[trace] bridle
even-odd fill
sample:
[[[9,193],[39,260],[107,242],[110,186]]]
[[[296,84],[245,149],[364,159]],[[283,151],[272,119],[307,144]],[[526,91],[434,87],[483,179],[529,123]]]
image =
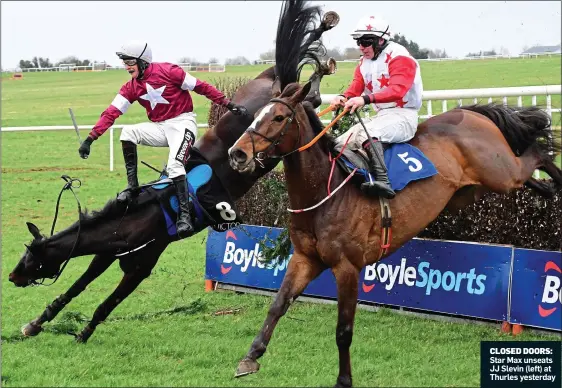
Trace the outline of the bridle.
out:
[[[52,225],[51,230],[51,237],[53,236],[54,228],[58,217],[58,213],[60,201],[62,195],[65,190],[70,190],[73,194],[76,200],[78,207],[79,218],[78,221],[78,229],[76,239],[68,256],[63,262],[62,266],[59,271],[54,275],[47,278],[54,279],[52,283],[48,284],[43,284],[46,278],[42,278],[39,282],[35,281],[31,281],[30,284],[37,285],[42,285],[49,286],[54,284],[58,279],[62,273],[71,258],[78,243],[80,235],[81,228],[81,224],[80,220],[81,216],[81,205],[73,189],[81,187],[81,181],[76,178],[71,178],[67,175],[62,175],[61,178],[66,182],[60,192],[57,201],[56,205],[55,214]],[[27,251],[33,258],[33,254],[32,252],[26,244]],[[73,186],[73,182],[78,182],[78,186]]]
[[[276,139],[272,139],[258,132],[254,128],[250,127],[245,131],[249,134],[251,140],[253,157],[248,163],[249,163],[253,160],[257,161],[264,168],[263,162],[267,159],[281,159],[297,151],[301,139],[300,124],[296,118],[296,112],[294,108],[282,99],[276,98],[272,98],[268,103],[280,103],[286,106],[292,112]],[[293,146],[293,150],[282,155],[276,155],[272,152],[280,143],[292,124],[293,120],[295,120],[297,125],[298,136]],[[253,135],[256,135],[268,141],[270,144],[265,150],[257,153],[255,151],[255,140]]]

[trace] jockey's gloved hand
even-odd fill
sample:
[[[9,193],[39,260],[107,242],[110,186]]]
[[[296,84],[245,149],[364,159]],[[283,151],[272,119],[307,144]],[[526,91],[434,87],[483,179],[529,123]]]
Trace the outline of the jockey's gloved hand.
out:
[[[90,153],[90,146],[94,140],[94,139],[89,136],[82,142],[82,143],[78,150],[81,158],[86,159],[87,159]]]
[[[244,106],[235,104],[233,102],[229,102],[226,107],[235,115],[247,115],[249,114],[247,110]]]

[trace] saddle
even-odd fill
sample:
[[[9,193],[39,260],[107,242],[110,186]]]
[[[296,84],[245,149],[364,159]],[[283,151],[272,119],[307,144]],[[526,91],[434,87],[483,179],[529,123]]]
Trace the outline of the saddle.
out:
[[[199,152],[193,147],[189,163],[186,166],[186,176],[188,187],[190,211],[192,215],[195,234],[209,226],[218,231],[224,231],[242,222],[235,209],[234,202],[211,167]],[[180,239],[177,235],[176,222],[179,205],[173,182],[163,171],[158,180],[150,182],[139,187],[143,195],[139,195],[137,206],[154,200],[158,201],[166,222],[166,230],[172,240]]]
[[[433,163],[417,148],[408,143],[382,143],[384,152],[385,163],[388,171],[388,175],[391,186],[394,191],[399,191],[406,187],[410,182],[431,177],[438,173]],[[332,157],[335,158],[337,164],[345,174],[350,175],[356,168],[357,170],[351,181],[359,187],[363,182],[369,181],[369,159],[366,152],[362,149],[354,151],[346,147],[340,157],[338,157],[342,151],[342,144],[336,144],[331,150]]]

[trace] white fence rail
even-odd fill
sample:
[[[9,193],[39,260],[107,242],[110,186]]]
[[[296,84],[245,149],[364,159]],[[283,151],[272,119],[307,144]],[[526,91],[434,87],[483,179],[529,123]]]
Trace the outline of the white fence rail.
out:
[[[422,98],[427,104],[427,115],[420,115],[420,118],[426,119],[435,115],[433,112],[433,101],[442,101],[441,107],[441,111],[444,112],[448,110],[447,105],[448,100],[456,101],[459,105],[463,105],[463,99],[471,99],[475,103],[479,102],[478,99],[487,98],[488,102],[492,102],[494,98],[501,97],[504,104],[507,104],[507,97],[517,97],[517,105],[522,107],[522,97],[527,96],[531,96],[531,104],[536,106],[537,100],[537,96],[546,96],[546,105],[545,110],[552,118],[552,113],[561,112],[561,107],[554,108],[552,105],[552,95],[562,95],[562,85],[546,85],[542,86],[513,87],[501,88],[469,89],[424,91]],[[20,127],[4,127],[0,129],[4,132],[17,131],[58,130],[74,130],[73,126],[68,125],[66,126],[42,126]],[[120,129],[125,125],[114,125],[109,129],[110,137],[109,145],[110,147],[110,171],[114,171],[114,152],[113,148],[114,136],[114,129]],[[336,94],[322,94],[322,104],[328,104]],[[80,125],[78,129],[91,129],[94,125]],[[198,124],[198,128],[206,128],[209,126],[206,124]]]

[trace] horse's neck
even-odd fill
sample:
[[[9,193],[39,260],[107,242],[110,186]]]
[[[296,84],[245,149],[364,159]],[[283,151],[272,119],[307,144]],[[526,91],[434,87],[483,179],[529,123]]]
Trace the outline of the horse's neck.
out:
[[[44,245],[47,252],[47,256],[51,255],[60,256],[61,254],[65,256],[69,254],[76,241],[78,228],[76,223],[69,227],[62,231],[61,231],[46,239]],[[77,244],[76,248],[73,253],[73,256],[77,256],[80,255],[80,244]]]
[[[328,195],[327,186],[331,168],[331,164],[328,158],[328,151],[324,145],[325,139],[320,139],[316,144],[301,152],[296,152],[289,156],[283,159],[290,205],[292,209],[301,209],[310,207],[318,203]],[[308,118],[304,112],[298,116],[301,128],[301,142],[300,146],[307,144],[313,139],[315,135],[312,130]],[[331,184],[332,188],[341,182],[341,175],[339,169],[335,166]]]

